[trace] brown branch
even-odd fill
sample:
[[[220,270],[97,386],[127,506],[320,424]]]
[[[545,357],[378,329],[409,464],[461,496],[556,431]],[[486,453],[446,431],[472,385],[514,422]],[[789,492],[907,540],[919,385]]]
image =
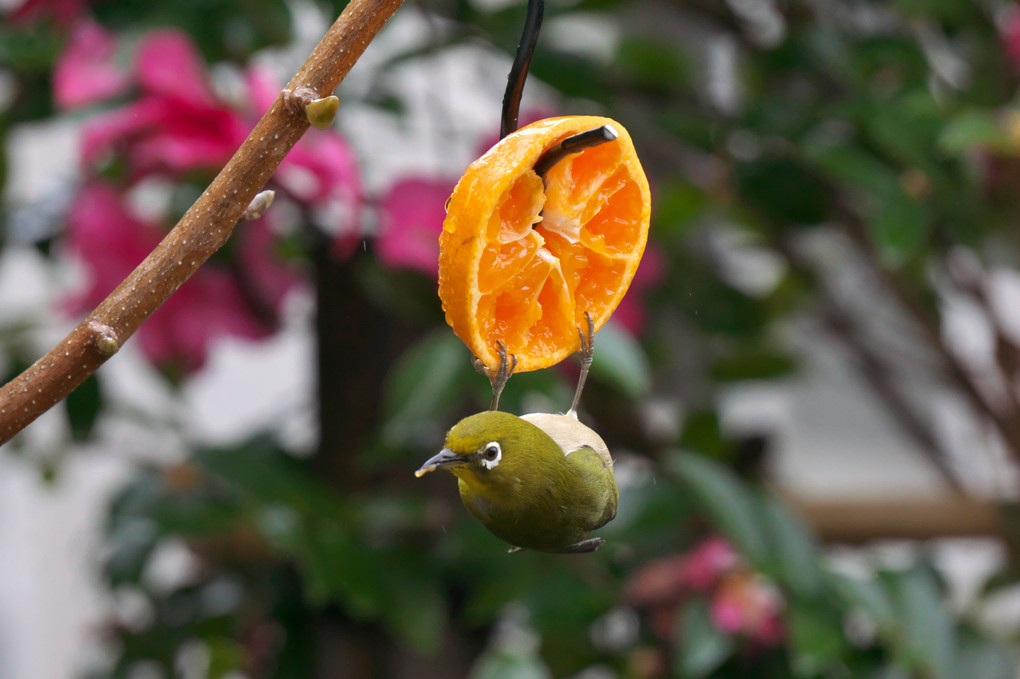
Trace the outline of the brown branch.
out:
[[[310,92],[326,98],[333,92],[403,0],[351,0],[329,31],[222,171],[152,253],[88,316],[61,343],[0,390],[0,445],[8,440],[66,396],[110,357],[214,252],[224,245],[242,214],[310,124],[304,109]],[[288,94],[301,91],[302,97]]]
[[[1006,445],[1011,457],[1016,461],[1020,461],[1020,404],[1014,399],[1006,399],[1001,403],[994,403],[979,388],[973,376],[953,350],[944,343],[941,334],[941,320],[936,312],[924,305],[902,276],[890,271],[881,264],[881,259],[864,223],[858,214],[841,200],[838,210],[843,231],[860,250],[869,264],[872,272],[890,295],[902,306],[922,332],[924,341],[937,355],[944,367],[947,378],[957,387],[978,413],[985,414]]]
[[[814,283],[818,298],[817,312],[822,323],[857,358],[862,376],[893,417],[893,422],[918,444],[918,448],[955,494],[966,495],[966,489],[950,466],[950,454],[931,432],[931,425],[916,407],[896,385],[895,374],[879,349],[864,336],[852,314],[831,290],[808,260],[785,238],[777,237],[772,240],[772,245],[786,260],[791,269]]]
[[[1009,534],[1001,506],[985,500],[958,495],[904,496],[859,499],[819,498],[793,494],[783,497],[809,525],[819,538],[826,542],[852,543],[869,542],[878,539],[902,539],[923,540],[953,536],[992,536],[1004,538]]]

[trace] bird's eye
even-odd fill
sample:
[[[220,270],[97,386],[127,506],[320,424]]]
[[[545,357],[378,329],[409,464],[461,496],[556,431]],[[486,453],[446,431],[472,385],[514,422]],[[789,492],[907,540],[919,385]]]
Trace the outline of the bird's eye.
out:
[[[501,458],[501,448],[498,442],[489,442],[482,450],[481,456],[482,458],[482,463],[487,469],[491,469],[497,465],[498,465]]]

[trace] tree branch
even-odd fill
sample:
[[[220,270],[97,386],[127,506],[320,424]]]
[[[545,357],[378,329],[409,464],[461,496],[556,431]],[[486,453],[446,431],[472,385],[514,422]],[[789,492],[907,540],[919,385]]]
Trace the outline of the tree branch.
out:
[[[866,226],[858,214],[841,199],[838,209],[843,230],[863,253],[877,279],[892,296],[904,309],[921,330],[928,346],[933,349],[944,366],[947,378],[957,387],[978,413],[985,414],[1007,447],[1010,456],[1015,461],[1020,461],[1020,404],[1012,393],[999,403],[994,402],[980,389],[971,373],[952,349],[946,345],[941,335],[941,319],[935,311],[925,306],[903,278],[883,267],[875,245],[868,235]]]
[[[403,0],[352,0],[316,48],[218,176],[149,256],[86,318],[61,343],[0,390],[0,445],[7,441],[68,394],[104,363],[215,251],[225,244],[245,210],[310,124],[304,110],[311,92],[323,99],[333,92]]]
[[[893,416],[893,421],[918,444],[918,450],[924,455],[955,494],[965,495],[967,490],[950,465],[950,455],[931,430],[931,425],[917,408],[897,386],[894,372],[883,356],[882,350],[868,341],[852,314],[833,292],[809,261],[785,237],[772,238],[772,245],[784,257],[791,268],[814,283],[818,298],[818,314],[824,326],[851,351],[859,363],[862,376]]]

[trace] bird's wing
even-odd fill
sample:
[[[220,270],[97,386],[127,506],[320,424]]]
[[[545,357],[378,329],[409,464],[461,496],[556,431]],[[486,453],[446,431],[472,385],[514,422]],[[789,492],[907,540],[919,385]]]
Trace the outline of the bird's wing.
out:
[[[544,431],[558,444],[566,455],[582,447],[589,447],[597,453],[611,469],[613,461],[609,449],[601,437],[594,431],[582,423],[573,415],[565,415],[549,413],[532,413],[521,416],[523,420],[530,422]]]

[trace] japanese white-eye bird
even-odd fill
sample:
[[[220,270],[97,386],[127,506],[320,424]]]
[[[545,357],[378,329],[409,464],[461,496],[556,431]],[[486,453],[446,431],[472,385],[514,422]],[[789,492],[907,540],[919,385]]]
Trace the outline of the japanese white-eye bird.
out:
[[[525,548],[540,551],[577,553],[594,551],[604,544],[602,537],[587,538],[589,532],[608,523],[616,515],[618,495],[610,452],[600,436],[577,419],[576,409],[593,356],[593,322],[588,316],[588,337],[581,333],[582,368],[573,403],[567,414],[536,413],[519,416],[496,410],[500,392],[513,371],[504,347],[500,345],[501,366],[490,376],[493,386],[493,409],[464,418],[448,431],[444,448],[417,469],[416,477],[438,469],[447,469],[457,477],[461,500],[470,513],[495,535],[512,545],[510,552]]]

